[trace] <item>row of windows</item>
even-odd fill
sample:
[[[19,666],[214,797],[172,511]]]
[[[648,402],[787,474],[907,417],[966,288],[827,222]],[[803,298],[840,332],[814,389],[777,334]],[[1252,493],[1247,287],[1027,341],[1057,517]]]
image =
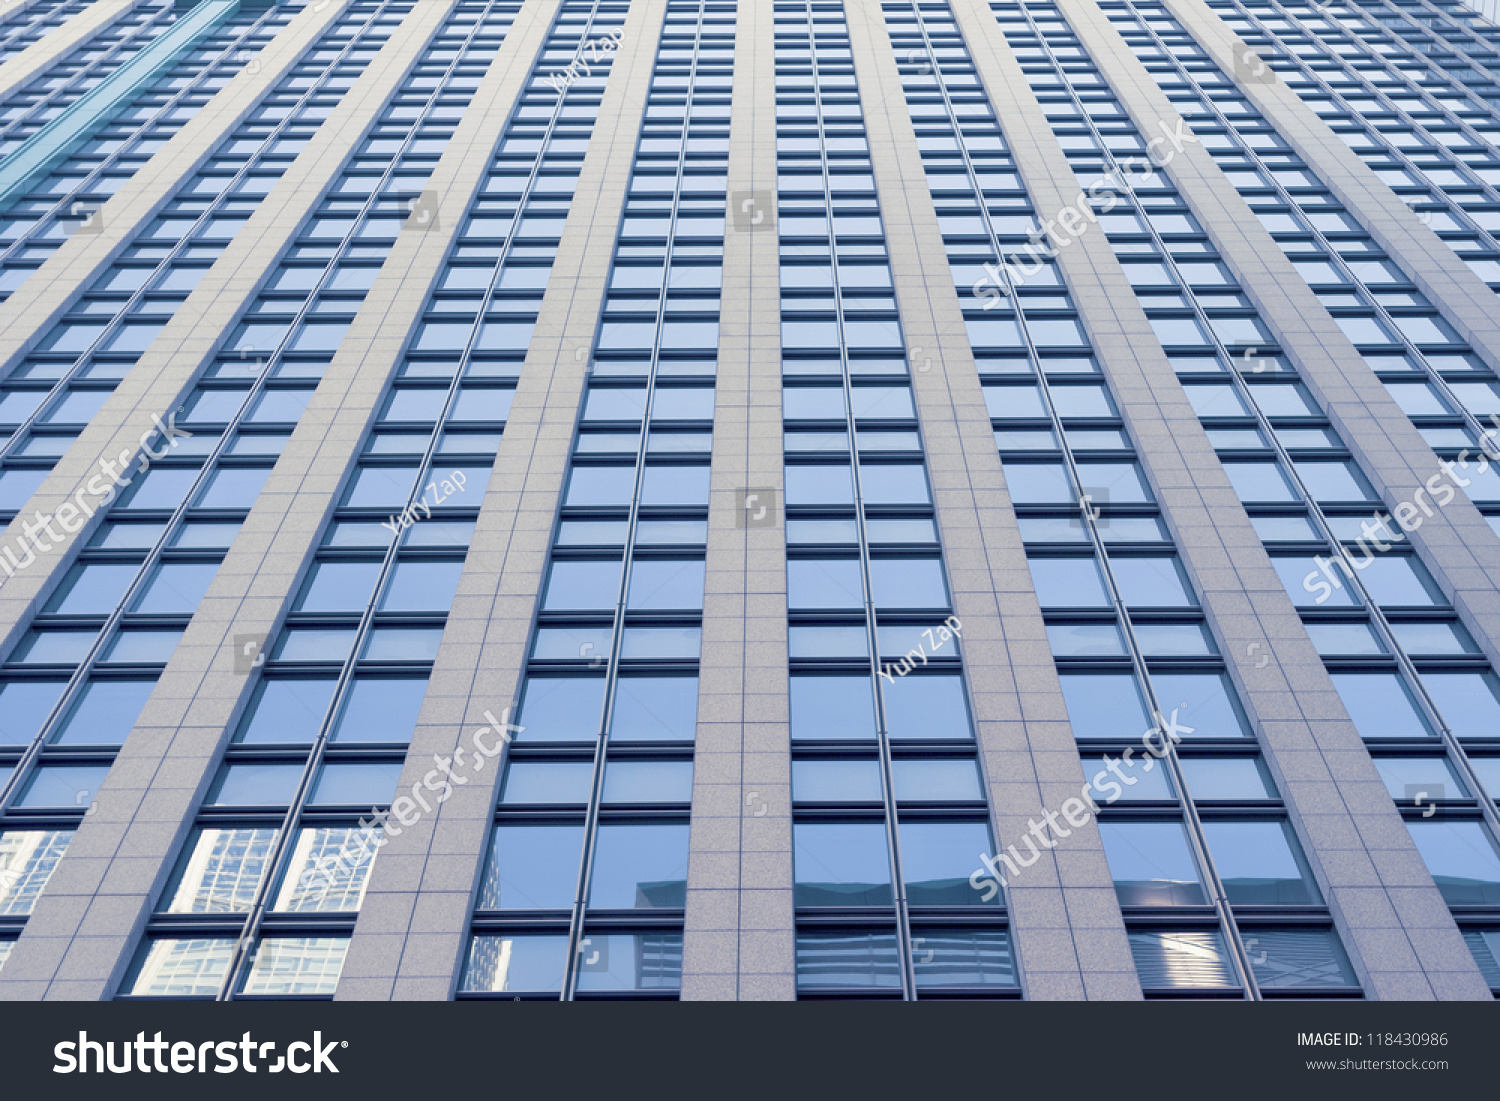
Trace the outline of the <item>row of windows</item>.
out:
[[[1052,643],[1072,728],[1087,755],[1091,739],[1112,740],[1124,755],[1084,756],[1093,784],[1113,785],[1100,814],[1100,831],[1131,934],[1144,933],[1157,907],[1179,908],[1184,922],[1195,908],[1223,899],[1229,907],[1213,936],[1217,944],[1260,942],[1256,915],[1245,907],[1290,907],[1315,928],[1328,920],[1322,897],[1273,784],[1258,758],[1232,748],[1252,732],[1198,611],[1198,600],[1178,559],[1124,538],[1169,540],[1148,512],[1153,497],[1135,463],[1080,462],[1062,450],[1059,463],[1040,453],[1109,422],[1081,421],[1063,377],[1055,386],[1049,374],[1039,392],[1044,408],[1023,411],[1053,419],[1045,437],[1024,438],[1012,402],[991,403],[997,426],[1018,430],[998,437],[1018,512],[1087,502],[1072,521],[1095,545],[1091,557],[1063,553],[1067,540],[1055,522],[1050,530],[1027,518],[1022,535],[1049,540],[1028,545],[1028,558]],[[1277,361],[1274,340],[1232,285],[1192,215],[1160,175],[1125,181],[1115,158],[1145,153],[1144,141],[1102,85],[1073,34],[1051,4],[991,5],[1083,186],[1101,174],[1118,196],[1096,215],[1109,243],[1131,260],[1144,252],[1179,253],[1230,293],[1173,301],[1142,301],[1159,342],[1170,352],[1194,345],[1226,354],[1230,346],[1249,346]],[[1267,998],[1288,985],[1278,968],[1232,965],[1219,950],[1218,974],[1161,966],[1160,955],[1137,956],[1138,975],[1148,996],[1179,996],[1188,991]],[[1334,932],[1325,927],[1299,946],[1315,965],[1293,970],[1292,988],[1343,996],[1356,984]],[[1197,754],[1122,764],[1114,781],[1109,771],[1139,752],[1140,733],[1167,723]],[[1311,411],[1300,388],[1272,378],[1258,386],[1270,407],[1305,416]],[[1215,795],[1258,807],[1255,820],[1235,820]],[[1112,404],[1092,411],[1095,417],[1118,417]],[[997,233],[990,248],[1006,248]]]
[[[193,834],[161,904],[164,914],[240,913],[276,885],[272,911],[357,910],[375,850],[367,833],[348,824],[353,813],[394,802],[401,754],[373,755],[361,748],[409,741],[462,560],[429,547],[466,548],[465,515],[449,504],[411,544],[416,549],[399,562],[346,561],[315,564],[288,627],[250,664],[272,673],[257,685],[229,756],[209,788],[202,827]],[[372,196],[432,166],[440,149],[412,151],[434,112],[452,92],[447,79],[483,71],[520,5],[477,1],[457,6],[373,128],[407,135],[375,155],[361,146],[330,193],[356,193],[355,180]],[[308,941],[267,936],[238,980],[228,975],[243,918],[235,920],[228,955],[207,916],[187,939],[149,937],[123,989],[124,994],[218,994],[221,983],[246,995],[331,992],[347,936]],[[297,347],[266,342],[252,364],[244,355],[209,364],[204,374],[224,381],[199,387],[182,411],[182,422],[194,431],[186,451],[219,457],[230,439],[273,441],[250,453],[274,456],[311,396],[311,389],[276,388],[273,380],[297,376]],[[154,468],[122,496],[111,516],[168,517],[165,523],[107,527],[93,542],[108,549],[160,545],[192,510],[214,509],[226,545],[270,469],[261,465],[254,484],[221,465],[210,480],[179,462]],[[329,525],[332,543],[366,547],[377,530],[381,549],[399,542],[375,516],[402,511],[430,480],[445,501],[474,491],[466,511],[471,517],[486,482],[493,449],[489,435],[457,435],[466,454],[445,453],[431,468],[375,466],[350,488],[352,522]],[[303,236],[291,243],[269,285],[276,289],[248,308],[253,317],[270,300],[298,316],[324,289],[348,271],[373,273],[391,245],[364,245],[354,233],[330,246]],[[88,584],[68,590],[58,614],[111,614],[111,594]],[[283,841],[278,827],[299,799],[315,808],[340,808],[343,820],[305,826]],[[348,62],[345,49],[336,49],[306,73],[295,73],[281,87],[311,89]],[[337,747],[326,762],[286,748],[315,741],[331,710],[336,716]],[[271,965],[276,972],[311,968],[318,973],[311,985],[267,979],[261,973],[282,948],[292,954]],[[358,41],[348,29],[383,21],[387,10],[373,7],[341,17],[342,41]],[[52,768],[45,753],[17,807],[28,805]],[[368,284],[337,299],[356,309]],[[112,562],[86,562],[75,568],[83,578]],[[354,208],[367,221],[376,204],[369,196]],[[90,781],[95,790],[109,764],[100,760]],[[202,592],[183,601],[183,625]],[[130,715],[103,724],[128,731]],[[205,562],[203,588],[217,566]],[[477,427],[500,428],[487,417]],[[476,55],[466,46],[483,39]]]
[[[713,387],[668,380],[670,376],[712,375],[717,344],[728,144],[728,93],[734,26],[731,3],[671,0],[658,49],[606,295],[594,345],[521,701],[520,730],[511,746],[460,993],[470,996],[516,990],[566,1000],[604,991],[671,998],[680,985],[682,912],[685,906],[704,582]],[[651,934],[610,932],[611,912],[658,911]],[[539,909],[551,914],[531,921],[533,936],[503,938],[491,930]],[[653,197],[662,184],[682,180],[672,198]],[[644,387],[611,381],[644,377]],[[530,817],[547,807],[546,824]]]
[[[777,3],[777,229],[780,236],[788,630],[797,996],[1018,996],[999,887],[977,887],[971,879],[978,855],[994,849],[957,635],[943,625],[954,622],[906,359],[841,5]],[[929,928],[932,907],[964,907],[970,928]],[[931,652],[920,672],[892,675],[918,647]]]

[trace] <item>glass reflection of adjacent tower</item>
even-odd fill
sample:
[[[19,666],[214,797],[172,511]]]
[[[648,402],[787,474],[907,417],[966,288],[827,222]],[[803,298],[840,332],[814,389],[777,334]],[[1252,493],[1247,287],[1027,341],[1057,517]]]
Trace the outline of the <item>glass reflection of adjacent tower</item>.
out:
[[[42,890],[64,852],[73,834],[71,830],[34,830],[0,832],[0,915],[16,916],[29,914]]]

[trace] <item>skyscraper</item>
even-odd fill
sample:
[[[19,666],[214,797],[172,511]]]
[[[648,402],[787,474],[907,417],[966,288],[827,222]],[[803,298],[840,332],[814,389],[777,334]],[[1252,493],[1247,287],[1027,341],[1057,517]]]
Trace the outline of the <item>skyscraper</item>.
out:
[[[1448,0],[32,0],[0,17],[0,998],[675,999],[1490,999],[1500,985],[1500,340],[1500,30]]]

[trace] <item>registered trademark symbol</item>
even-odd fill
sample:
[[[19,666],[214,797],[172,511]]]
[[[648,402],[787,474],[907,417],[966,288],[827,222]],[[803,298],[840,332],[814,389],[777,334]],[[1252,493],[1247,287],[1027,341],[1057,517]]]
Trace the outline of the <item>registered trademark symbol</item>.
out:
[[[341,1042],[341,1047],[346,1048],[349,1046],[348,1041],[346,1040]]]

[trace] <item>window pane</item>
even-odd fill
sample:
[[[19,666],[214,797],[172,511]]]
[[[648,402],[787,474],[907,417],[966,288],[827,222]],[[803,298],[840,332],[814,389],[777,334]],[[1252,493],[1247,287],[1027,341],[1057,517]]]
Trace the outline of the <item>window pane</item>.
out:
[[[309,912],[359,911],[370,872],[377,853],[381,830],[353,827],[305,827],[300,830],[273,908],[278,911]]]
[[[679,933],[609,934],[590,932],[580,941],[576,988],[585,991],[675,990],[680,988],[683,936]]]
[[[795,905],[840,906],[890,905],[893,901],[888,850],[884,826],[877,823],[794,823]]]
[[[249,995],[332,995],[336,989],[350,937],[307,938],[287,937],[265,938],[261,941],[243,988],[243,993]]]
[[[799,677],[790,678],[790,730],[792,739],[823,740],[875,740],[876,734],[872,686],[868,677]]]
[[[1178,674],[1152,673],[1151,682],[1168,720],[1172,720],[1174,710],[1179,733],[1190,736],[1221,738],[1250,736],[1248,726],[1226,674],[1217,673],[1184,673]]]
[[[1254,758],[1184,757],[1180,761],[1192,797],[1201,800],[1255,800],[1276,798],[1276,792],[1260,761]]]
[[[615,909],[676,908],[685,906],[689,826],[685,824],[665,825],[601,825],[597,831],[589,898],[589,906]]]
[[[88,563],[71,569],[45,606],[45,612],[64,615],[103,615],[112,612],[123,597],[127,587],[139,571],[139,565],[132,563]]]
[[[200,472],[197,468],[158,468],[150,470],[137,478],[121,492],[115,508],[174,510],[181,504]]]
[[[1432,733],[1418,711],[1413,697],[1397,673],[1331,673],[1331,679],[1361,738],[1402,737],[1431,737]]]
[[[371,742],[409,742],[427,689],[427,677],[382,678],[364,676],[353,679],[344,708],[332,735],[332,741],[340,743]]]
[[[518,909],[569,909],[573,904],[577,890],[584,826],[580,823],[559,825],[506,825],[496,827],[476,908],[480,910]]]
[[[14,804],[19,807],[73,809],[89,807],[97,795],[109,770],[108,765],[43,765],[35,770],[20,798]]]
[[[273,828],[245,828],[213,829],[200,829],[191,844],[185,848],[172,882],[163,896],[166,913],[209,913],[248,912],[260,883],[268,869],[273,847],[280,830]]]
[[[593,768],[590,762],[548,762],[512,761],[507,768],[500,801],[503,804],[583,804],[589,801]]]
[[[452,605],[464,563],[456,561],[398,561],[380,605],[382,611],[446,611]]]
[[[632,562],[627,603],[627,608],[632,611],[661,610],[702,610],[705,578],[705,563],[704,559],[682,560],[637,559]]]
[[[887,680],[882,678],[888,733],[893,739],[970,739],[972,734],[961,676],[926,676],[913,674]]]
[[[51,741],[61,745],[123,745],[156,684],[155,679],[147,680],[96,680],[87,684],[64,724]]]
[[[529,677],[526,682],[518,722],[524,729],[515,735],[518,741],[591,741],[599,736],[606,678],[600,676],[590,677]]]
[[[641,505],[646,506],[707,507],[709,499],[709,466],[651,465],[646,467],[641,494]]]
[[[124,630],[118,633],[109,645],[101,660],[115,662],[166,663],[171,657],[184,632],[176,629],[163,630]]]
[[[380,562],[316,562],[295,607],[299,611],[322,612],[362,612],[368,605],[381,569]]]
[[[1130,932],[1128,936],[1140,983],[1145,989],[1234,987],[1239,985],[1229,962],[1221,934],[1216,931],[1164,931],[1160,932]]]
[[[1016,986],[1014,961],[1008,932],[1001,930],[972,930],[936,928],[914,930],[912,946],[917,989],[986,986]]]
[[[602,797],[603,803],[690,803],[692,798],[693,765],[691,761],[625,761],[611,760],[606,767]]]
[[[567,935],[525,935],[511,936],[477,935],[472,939],[461,988],[464,992],[561,992],[567,954]]]
[[[1452,905],[1500,905],[1500,856],[1482,824],[1474,821],[1462,822],[1408,821],[1407,826],[1445,900]]]
[[[35,737],[52,708],[60,697],[65,686],[64,681],[7,681],[0,685],[0,745],[28,745]]]
[[[955,801],[978,800],[983,798],[977,764],[971,760],[927,760],[897,759],[892,764],[894,789],[898,801]]]
[[[1207,901],[1181,824],[1177,822],[1101,822],[1099,827],[1118,897],[1121,905],[1202,905]]]
[[[899,829],[901,857],[908,901],[913,905],[978,905],[987,902],[997,905],[1000,897],[989,888],[989,900],[969,882],[970,875],[979,867],[979,856],[994,851],[987,823],[981,822],[902,822]]]
[[[271,471],[271,467],[251,467],[247,468],[220,468],[213,473],[207,485],[194,504],[199,508],[249,509],[253,506]]]
[[[793,760],[792,765],[792,783],[793,799],[798,802],[880,802],[882,798],[881,780],[879,762],[870,760]]]
[[[1230,903],[1249,905],[1295,905],[1321,902],[1321,895],[1301,859],[1300,850],[1288,823],[1271,821],[1240,822],[1208,821],[1202,826],[1213,858]]]
[[[31,913],[36,901],[66,850],[74,832],[70,830],[14,830],[0,833],[0,916],[25,916]]]
[[[377,627],[370,632],[363,656],[366,660],[429,661],[435,659],[443,632],[441,628],[415,628]]]
[[[869,562],[873,595],[876,606],[881,609],[902,608],[948,608],[949,600],[940,560],[934,559],[887,559],[877,558]]]
[[[618,601],[622,564],[619,560],[555,561],[551,566],[542,606],[547,611],[593,610],[613,609]]]
[[[130,994],[140,996],[190,996],[211,997],[217,994],[229,966],[236,944],[233,938],[153,938],[146,943],[122,989]]]
[[[650,740],[692,741],[696,733],[698,694],[697,677],[655,677],[623,676],[618,679],[610,730],[610,738],[623,741]]]
[[[797,985],[799,989],[840,988],[870,988],[899,990],[901,986],[900,963],[895,933],[819,933],[799,932],[796,937]]]
[[[851,610],[863,608],[864,594],[860,565],[858,559],[790,559],[787,563],[788,591],[788,606],[795,609],[807,608]]]
[[[1487,983],[1491,988],[1500,987],[1500,931],[1464,931],[1464,938]]]
[[[223,766],[205,801],[206,805],[251,806],[280,806],[289,804],[303,771],[302,764],[264,763],[240,763]]]
[[[1040,558],[1030,557],[1028,561],[1038,601],[1044,608],[1106,607],[1110,604],[1098,566],[1093,558]]]
[[[1243,932],[1255,979],[1261,987],[1271,988],[1358,986],[1357,980],[1335,934],[1330,930],[1294,931],[1247,929]]]
[[[1500,686],[1492,672],[1479,673],[1422,673],[1422,682],[1431,694],[1441,716],[1451,731],[1458,737],[1494,737],[1500,726],[1500,702],[1496,702]]]
[[[1444,757],[1374,757],[1374,763],[1391,796],[1404,801],[1413,801],[1419,796],[1426,802],[1464,798],[1469,795]]]
[[[265,679],[258,687],[236,740],[245,744],[288,743],[307,743],[314,740],[331,701],[336,681],[332,678],[308,679],[276,679]]]
[[[178,563],[162,565],[134,604],[133,611],[146,613],[192,614],[202,602],[208,588],[218,568],[218,563]]]
[[[1138,738],[1153,725],[1148,719],[1142,696],[1133,676],[1126,674],[1070,674],[1059,677],[1073,732],[1077,738],[1093,738],[1104,737],[1133,740]]]
[[[1128,607],[1191,607],[1197,604],[1180,563],[1175,557],[1132,557],[1111,555],[1110,566],[1124,602]]]
[[[1415,557],[1399,555],[1385,555],[1374,558],[1363,571],[1362,579],[1368,590],[1372,601],[1381,606],[1445,606],[1448,602],[1424,566]]]
[[[356,805],[362,807],[382,806],[390,803],[398,785],[402,766],[395,762],[370,762],[366,763],[329,763],[322,766],[312,788],[309,803],[315,805]]]
[[[1085,755],[1082,760],[1083,775],[1090,781],[1093,799],[1100,804],[1110,804],[1120,800],[1170,800],[1176,797],[1166,768],[1150,755],[1136,752],[1127,760],[1121,755]]]

